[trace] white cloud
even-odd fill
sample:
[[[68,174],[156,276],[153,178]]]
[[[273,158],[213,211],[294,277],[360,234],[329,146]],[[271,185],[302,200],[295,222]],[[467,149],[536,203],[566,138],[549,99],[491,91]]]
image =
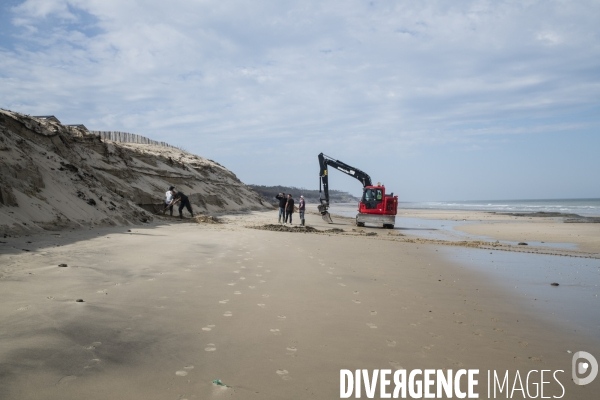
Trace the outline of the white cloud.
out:
[[[378,152],[361,144],[364,140],[395,143],[382,151],[393,152],[397,147],[480,140],[488,132],[532,132],[553,125],[548,121],[562,118],[561,125],[570,126],[578,110],[598,106],[600,54],[598,19],[600,4],[595,1],[564,2],[556,1],[336,1],[212,1],[28,0],[13,9],[13,41],[0,44],[0,79],[3,107],[31,113],[55,113],[67,122],[81,122],[93,128],[126,130],[185,145],[198,153],[222,151],[245,153],[249,140],[257,146],[278,148],[283,141],[312,152],[311,141],[338,146],[340,152]],[[597,126],[598,119],[588,118],[577,126]]]

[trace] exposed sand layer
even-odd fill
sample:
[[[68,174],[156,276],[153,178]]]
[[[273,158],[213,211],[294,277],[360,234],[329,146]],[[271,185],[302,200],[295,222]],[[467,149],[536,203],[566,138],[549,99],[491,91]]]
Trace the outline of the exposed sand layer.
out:
[[[208,213],[245,210],[263,210],[271,208],[260,196],[240,181],[233,173],[217,163],[174,148],[149,145],[103,141],[81,129],[65,126],[49,120],[39,119],[0,109],[0,235],[22,235],[46,229],[51,230],[95,226],[139,224],[153,220],[152,214],[161,208],[167,188],[172,185],[189,197],[194,209],[198,212]]]
[[[206,399],[223,397],[245,399],[339,399],[339,369],[480,369],[479,398],[486,398],[486,370],[510,371],[511,382],[517,369],[524,376],[531,370],[557,370],[568,399],[591,399],[599,392],[600,379],[586,387],[575,386],[570,379],[571,351],[585,350],[599,355],[598,339],[586,337],[568,328],[536,318],[537,306],[507,295],[490,279],[438,256],[439,246],[382,239],[382,229],[364,229],[378,234],[367,238],[342,219],[329,226],[316,215],[306,214],[307,223],[319,231],[333,228],[344,229],[344,233],[303,234],[255,229],[277,220],[276,212],[220,215],[221,224],[178,223],[137,227],[93,229],[5,239],[0,249],[0,399],[60,400],[79,399]],[[560,396],[561,388],[549,377],[544,396]]]

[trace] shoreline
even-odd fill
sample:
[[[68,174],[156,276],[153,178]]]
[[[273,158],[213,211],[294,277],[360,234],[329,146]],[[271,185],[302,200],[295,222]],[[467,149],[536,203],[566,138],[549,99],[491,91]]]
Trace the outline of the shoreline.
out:
[[[328,233],[296,234],[247,228],[276,222],[277,211],[219,215],[224,224],[156,223],[142,227],[94,229],[17,238],[1,245],[0,316],[5,323],[0,329],[0,392],[2,399],[75,399],[84,391],[89,399],[112,398],[146,399],[163,398],[211,398],[226,395],[246,399],[290,398],[301,392],[312,398],[339,398],[339,369],[408,368],[473,368],[518,371],[549,369],[570,371],[570,351],[583,350],[597,352],[599,339],[539,317],[536,310],[523,306],[523,299],[503,289],[497,280],[447,257],[441,246],[379,239],[373,236]],[[591,398],[599,383],[576,388],[565,373],[563,380],[568,399]],[[325,224],[318,215],[306,214],[307,223],[319,230],[335,228],[351,231],[351,219]],[[548,393],[561,393],[557,385],[548,387]],[[232,388],[214,386],[216,378]],[[20,246],[28,247],[28,252],[18,251]]]

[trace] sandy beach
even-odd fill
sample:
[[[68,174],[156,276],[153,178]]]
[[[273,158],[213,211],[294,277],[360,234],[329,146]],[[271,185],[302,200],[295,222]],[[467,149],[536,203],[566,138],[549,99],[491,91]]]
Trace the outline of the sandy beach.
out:
[[[200,224],[160,219],[143,227],[90,229],[3,239],[1,244],[0,297],[0,399],[200,399],[224,397],[246,399],[331,399],[340,397],[340,369],[480,369],[479,398],[487,398],[485,376],[488,370],[525,374],[532,370],[563,370],[557,374],[568,399],[590,399],[599,387],[598,381],[579,387],[571,381],[571,352],[582,350],[599,355],[600,337],[539,316],[540,310],[503,289],[495,279],[452,260],[441,245],[399,241],[406,232],[367,228],[358,233],[351,219],[335,217],[335,225],[326,225],[317,214],[307,214],[307,223],[321,232],[311,233],[282,232],[254,229],[276,221],[276,211],[221,215],[222,224]],[[545,396],[561,396],[561,386],[546,377]],[[322,232],[333,227],[344,230],[343,234]],[[542,280],[544,291],[556,289]],[[230,387],[214,384],[215,379]]]

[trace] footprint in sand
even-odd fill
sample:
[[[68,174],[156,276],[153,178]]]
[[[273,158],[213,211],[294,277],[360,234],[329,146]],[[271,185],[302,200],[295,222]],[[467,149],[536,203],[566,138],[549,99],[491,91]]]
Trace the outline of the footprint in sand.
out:
[[[100,342],[93,342],[90,346],[86,347],[86,349],[91,350],[93,350],[100,346],[101,346],[102,343]]]
[[[265,306],[265,304],[261,303],[260,303],[256,305],[260,306],[258,307],[264,308]]]
[[[234,295],[240,295],[243,294],[239,291],[236,291],[235,290]]]
[[[96,366],[101,360],[97,358],[93,358],[95,359],[90,360],[90,364],[89,364],[85,366],[84,365],[84,369],[90,369]]]
[[[285,370],[280,369],[275,372],[284,380],[290,380],[291,378],[287,375],[290,373],[286,370]]]
[[[239,274],[241,272],[238,270],[234,270],[233,273]]]
[[[388,347],[395,347],[397,343],[395,342],[397,341],[390,340],[386,340]]]
[[[71,376],[65,376],[63,377],[57,382],[56,386],[68,384],[70,382],[76,379],[77,377],[73,375],[69,375]]]
[[[243,277],[238,278],[241,280],[245,280],[247,278]]]
[[[330,271],[327,271],[325,272],[331,275],[334,273]]]
[[[296,353],[297,352],[297,348],[294,346],[289,346],[291,347],[287,347],[286,350],[290,352]]]
[[[178,376],[187,376],[188,374],[188,372],[184,370],[179,370],[178,372],[177,370],[175,374]]]
[[[207,326],[202,328],[203,331],[211,331],[213,327],[214,329],[215,325],[207,325]]]
[[[340,280],[344,279],[341,277],[336,277],[336,279]]]
[[[343,283],[339,283],[337,284],[343,287],[347,286]]]
[[[354,291],[353,294],[355,294],[355,295],[360,293],[358,292],[360,291]]]
[[[48,296],[47,298],[48,300],[52,300],[55,298],[52,296]]]
[[[265,298],[267,298],[271,296],[267,294],[263,294],[262,297]]]
[[[259,280],[259,283],[264,283],[267,281],[263,280]]]
[[[281,333],[279,329],[270,329],[270,332],[274,334],[275,335],[280,335]]]
[[[155,278],[149,278],[148,281],[155,281]]]
[[[366,323],[367,326],[372,329],[377,329],[377,326],[375,324],[371,323]]]
[[[377,315],[379,313],[376,311],[372,311],[369,313],[373,316]]]
[[[256,274],[256,277],[260,277],[263,275],[260,274]]]
[[[392,367],[396,370],[400,370],[404,369],[400,364],[399,362],[394,361],[390,361],[389,364]]]
[[[245,266],[241,266],[241,269],[246,269],[246,267]]]
[[[268,272],[266,273],[270,273],[272,271],[268,269],[264,271]]]
[[[190,366],[186,366],[185,365],[184,370],[190,370],[194,369],[194,366],[192,365],[188,365]]]
[[[277,317],[279,320],[285,320],[286,318],[286,316],[280,315]]]
[[[251,289],[255,289],[255,286],[247,286]]]
[[[227,317],[231,317],[232,316],[232,312],[228,311],[224,313],[223,316]]]
[[[21,308],[16,309],[16,311],[25,311],[29,309],[30,307],[30,305],[26,305],[28,306],[19,307]]]
[[[210,343],[206,345],[208,346],[206,348],[205,346],[205,351],[208,352],[212,352],[216,351],[216,347],[215,344],[211,343]]]
[[[263,266],[262,265],[258,265],[257,268],[263,268]]]
[[[229,286],[233,286],[237,284],[235,283],[228,283]]]
[[[229,299],[227,299],[219,301],[220,304],[227,304],[229,301]]]
[[[362,303],[358,300],[352,300],[353,302],[357,304],[361,304]]]

